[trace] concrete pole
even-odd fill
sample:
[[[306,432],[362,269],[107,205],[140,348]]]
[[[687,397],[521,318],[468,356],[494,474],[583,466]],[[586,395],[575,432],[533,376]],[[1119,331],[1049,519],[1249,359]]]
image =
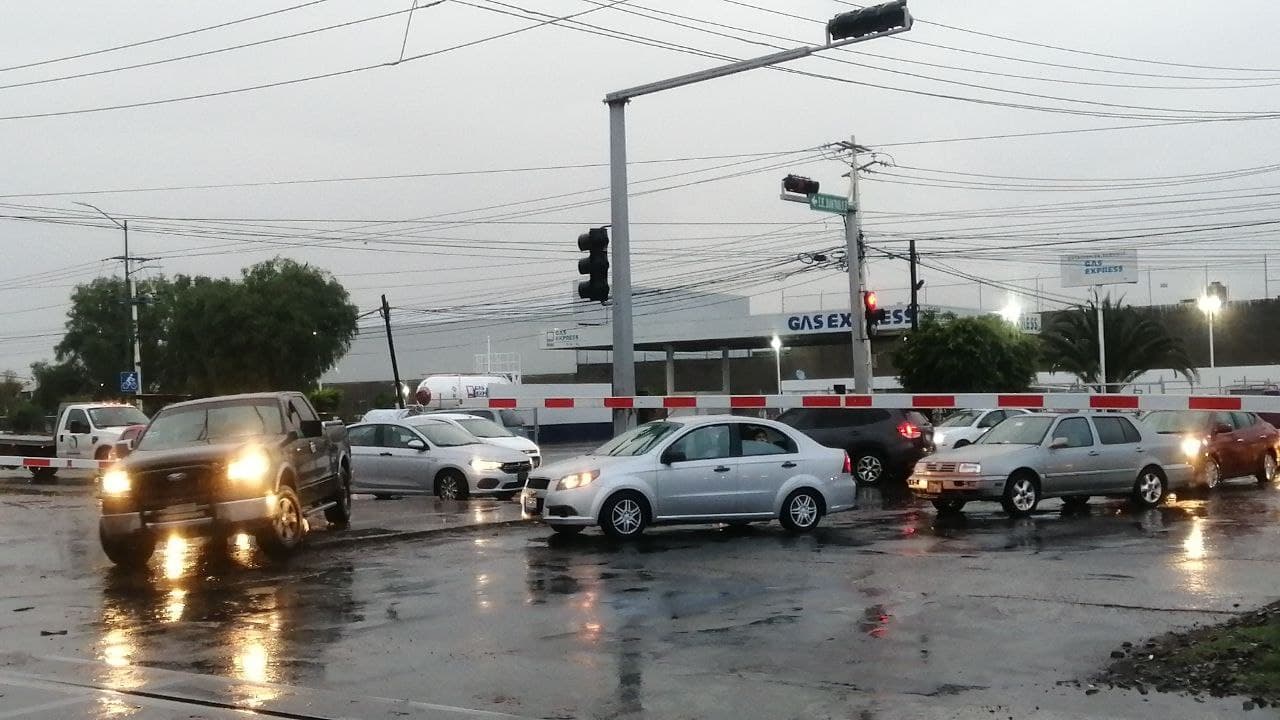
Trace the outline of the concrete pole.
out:
[[[1106,360],[1104,318],[1102,302],[1100,298],[1100,286],[1094,286],[1096,312],[1100,370],[1099,375],[1100,388],[1102,393],[1108,392],[1106,369]]]
[[[728,346],[721,348],[721,372],[722,390],[724,394],[731,394],[730,353]]]
[[[665,364],[665,376],[666,394],[671,395],[675,394],[675,351],[673,346],[669,344],[665,348],[666,353]]]
[[[609,102],[610,132],[610,177],[612,241],[613,259],[611,263],[612,279],[611,295],[613,302],[613,395],[625,397],[634,396],[636,389],[635,376],[629,224],[629,212],[625,116],[626,99]],[[614,434],[623,432],[633,424],[634,414],[631,410],[620,409],[614,411]]]
[[[849,277],[849,286],[854,392],[860,394],[871,393],[871,348],[866,325],[863,319],[863,272],[861,258],[861,210],[859,200],[856,141],[851,135],[850,142],[850,185],[845,227],[846,252]]]

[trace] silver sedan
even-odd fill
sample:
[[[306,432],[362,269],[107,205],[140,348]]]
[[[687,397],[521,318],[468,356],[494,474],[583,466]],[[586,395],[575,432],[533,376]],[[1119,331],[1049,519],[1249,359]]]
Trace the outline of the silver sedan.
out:
[[[532,473],[522,498],[526,513],[540,517],[557,532],[574,533],[594,524],[616,539],[634,538],[651,524],[727,522],[737,524],[778,519],[789,532],[806,532],[816,527],[823,515],[853,509],[857,489],[845,451],[827,448],[787,426],[771,421],[725,415],[686,417],[648,423],[619,436],[588,455],[546,466]]]
[[[973,445],[937,453],[918,463],[908,485],[917,496],[929,499],[940,512],[959,512],[968,501],[983,500],[999,501],[1010,516],[1032,513],[1043,498],[1061,497],[1068,506],[1083,506],[1092,495],[1130,498],[1140,506],[1153,507],[1161,503],[1170,492],[1193,484],[1192,460],[1178,440],[1161,436],[1142,423],[1120,414],[1036,414],[1011,417],[995,426]]]

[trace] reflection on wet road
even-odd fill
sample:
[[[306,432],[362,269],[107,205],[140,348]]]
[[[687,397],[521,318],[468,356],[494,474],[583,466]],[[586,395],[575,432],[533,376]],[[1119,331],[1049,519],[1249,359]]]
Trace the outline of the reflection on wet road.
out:
[[[287,708],[299,717],[445,717],[479,710],[523,717],[590,718],[966,717],[1045,716],[1183,717],[1189,700],[1172,697],[1092,696],[1054,683],[1088,676],[1118,643],[1222,616],[1274,600],[1280,492],[1230,485],[1210,499],[1187,499],[1137,514],[1118,502],[1094,502],[1084,511],[1064,512],[1053,502],[1031,518],[1010,521],[992,507],[946,517],[901,498],[864,490],[860,511],[831,518],[811,536],[789,537],[776,525],[656,529],[633,545],[617,546],[594,532],[564,539],[538,526],[490,528],[401,541],[315,547],[286,565],[267,565],[243,537],[221,546],[167,538],[147,572],[130,574],[110,568],[93,543],[93,517],[74,497],[22,497],[0,540],[0,573],[17,580],[0,606],[0,691],[12,698],[54,682],[95,690],[84,704],[0,717],[221,717],[220,711]],[[206,704],[182,715],[156,711],[150,702],[183,703],[194,699]],[[1239,705],[1193,705],[1220,716]]]

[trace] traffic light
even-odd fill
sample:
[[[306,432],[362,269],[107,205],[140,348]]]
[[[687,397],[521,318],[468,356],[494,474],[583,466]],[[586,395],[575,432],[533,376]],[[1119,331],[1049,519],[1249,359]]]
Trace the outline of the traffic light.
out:
[[[785,192],[809,196],[819,193],[819,182],[808,178],[795,175],[787,175],[782,182],[782,187]]]
[[[913,20],[907,8],[906,0],[895,1],[840,14],[827,23],[827,33],[831,40],[835,41],[862,37],[868,35],[885,32],[899,28],[910,29]]]
[[[885,320],[885,311],[878,306],[877,294],[873,291],[863,291],[864,316],[867,330],[867,335],[871,336],[876,325]]]
[[[579,250],[588,252],[588,256],[578,260],[578,272],[582,275],[586,275],[588,279],[578,283],[578,293],[580,298],[603,303],[608,300],[610,295],[609,276],[609,263],[607,251],[609,240],[607,228],[602,227],[591,229],[578,237],[578,246]]]

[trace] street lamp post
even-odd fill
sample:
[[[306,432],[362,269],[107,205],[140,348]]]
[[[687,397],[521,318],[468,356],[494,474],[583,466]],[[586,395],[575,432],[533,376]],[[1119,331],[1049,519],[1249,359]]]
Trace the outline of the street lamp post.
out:
[[[1210,368],[1215,368],[1214,327],[1215,315],[1220,311],[1222,304],[1221,298],[1218,295],[1206,293],[1200,297],[1197,303],[1200,310],[1206,314],[1208,322],[1209,352],[1209,362]]]
[[[628,183],[626,161],[625,109],[628,102],[633,98],[806,57],[820,51],[837,48],[910,30],[913,22],[904,0],[890,2],[838,15],[827,24],[827,41],[824,45],[805,46],[711,68],[610,93],[603,100],[609,106],[611,219],[613,233],[612,286],[613,308],[613,393],[617,396],[635,395],[634,345],[630,256]],[[616,432],[626,429],[632,420],[626,409],[615,412],[614,424]],[[860,286],[854,296],[860,295]]]
[[[782,348],[782,340],[775,334],[770,341],[770,347],[774,350],[775,356],[776,384],[777,392],[780,396],[782,393],[781,382],[780,359],[780,352]]]
[[[130,324],[129,333],[131,340],[132,367],[137,381],[136,400],[138,407],[142,408],[144,390],[140,351],[140,338],[138,316],[138,303],[132,278],[134,261],[143,261],[151,258],[133,258],[129,253],[128,220],[119,221],[98,207],[89,203],[77,202],[74,203],[95,210],[122,230],[124,243],[124,255],[115,259],[123,260],[127,295],[130,308]]]

